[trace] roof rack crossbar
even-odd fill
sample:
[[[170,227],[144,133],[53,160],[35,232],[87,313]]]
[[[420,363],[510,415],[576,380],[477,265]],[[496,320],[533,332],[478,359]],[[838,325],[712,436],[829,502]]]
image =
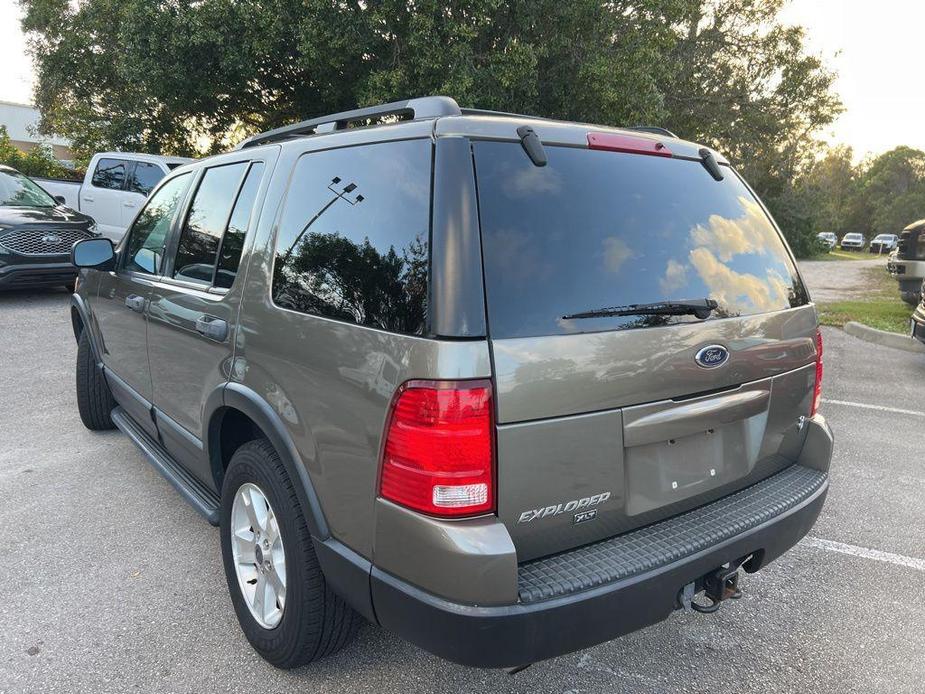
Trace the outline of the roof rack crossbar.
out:
[[[453,98],[442,96],[430,96],[389,103],[331,114],[285,126],[252,136],[241,143],[238,148],[242,149],[312,134],[316,132],[328,132],[345,129],[352,123],[361,120],[391,116],[408,115],[412,119],[422,119],[461,115],[461,110]]]

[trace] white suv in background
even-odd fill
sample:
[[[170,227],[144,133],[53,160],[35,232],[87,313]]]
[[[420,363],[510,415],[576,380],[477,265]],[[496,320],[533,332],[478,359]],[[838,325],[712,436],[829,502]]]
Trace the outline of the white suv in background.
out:
[[[844,235],[841,240],[840,245],[841,249],[846,250],[862,250],[865,244],[865,237],[860,233],[852,232]]]

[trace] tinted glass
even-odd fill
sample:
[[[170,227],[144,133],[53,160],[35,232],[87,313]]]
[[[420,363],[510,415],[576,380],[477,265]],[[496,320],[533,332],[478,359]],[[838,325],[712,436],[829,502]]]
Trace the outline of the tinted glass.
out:
[[[240,261],[245,237],[264,168],[264,163],[258,162],[251,165],[231,214],[227,229],[221,244],[218,262],[218,268],[215,278],[214,286],[224,288],[230,288],[236,275]]]
[[[174,277],[211,286],[220,242],[248,162],[242,162],[207,169],[196,192],[184,225],[180,239],[174,266]]]
[[[135,166],[134,170],[130,178],[128,189],[133,192],[139,193],[147,196],[154,187],[165,175],[163,171],[157,165],[142,162],[138,162]]]
[[[48,193],[30,179],[16,171],[0,171],[0,206],[29,207],[53,207],[57,204]]]
[[[124,269],[154,274],[160,271],[166,237],[171,225],[173,217],[188,187],[190,179],[189,174],[181,174],[163,185],[148,201],[129,231],[129,238]]]
[[[574,148],[547,147],[548,166],[536,168],[517,143],[477,142],[474,146],[477,172],[490,331],[495,337],[519,337],[644,327],[699,320],[692,316],[632,316],[564,320],[563,316],[604,308],[665,301],[714,299],[720,304],[712,319],[777,311],[808,301],[782,240],[755,197],[728,167],[723,181],[715,181],[699,162]]]
[[[296,165],[277,237],[273,290],[274,300],[279,306],[394,332],[422,334],[426,318],[431,162],[431,142],[415,140],[346,148],[303,155]]]
[[[99,188],[115,189],[122,190],[125,179],[127,164],[124,160],[112,159],[104,159],[99,160],[95,171],[92,178],[92,185]]]

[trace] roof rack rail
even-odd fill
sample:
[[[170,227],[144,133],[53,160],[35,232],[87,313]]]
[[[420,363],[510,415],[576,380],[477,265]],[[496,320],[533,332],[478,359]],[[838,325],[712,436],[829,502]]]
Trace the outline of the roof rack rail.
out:
[[[675,139],[679,137],[673,132],[665,128],[657,126],[649,126],[641,125],[639,126],[634,126],[627,128],[627,129],[671,137]]]
[[[461,110],[453,98],[442,96],[428,96],[351,110],[310,119],[255,135],[243,141],[237,149],[243,149],[322,132],[329,132],[346,129],[350,123],[367,119],[403,115],[410,115],[410,119],[422,119],[461,115]]]
[[[471,108],[460,108],[461,115],[475,115],[490,116],[513,117],[521,119],[540,120],[545,121],[554,120],[550,118],[532,115],[483,109]]]

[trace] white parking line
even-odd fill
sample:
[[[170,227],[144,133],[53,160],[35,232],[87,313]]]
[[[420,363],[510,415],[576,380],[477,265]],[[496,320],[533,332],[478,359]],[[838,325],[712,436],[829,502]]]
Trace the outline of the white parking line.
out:
[[[886,412],[921,417],[925,417],[925,412],[921,411],[903,409],[886,406],[868,404],[832,399],[823,398],[822,402],[828,404],[838,405]]]
[[[800,543],[807,546],[872,560],[881,561],[925,572],[925,559],[921,559],[838,542],[814,537],[808,536]]]

